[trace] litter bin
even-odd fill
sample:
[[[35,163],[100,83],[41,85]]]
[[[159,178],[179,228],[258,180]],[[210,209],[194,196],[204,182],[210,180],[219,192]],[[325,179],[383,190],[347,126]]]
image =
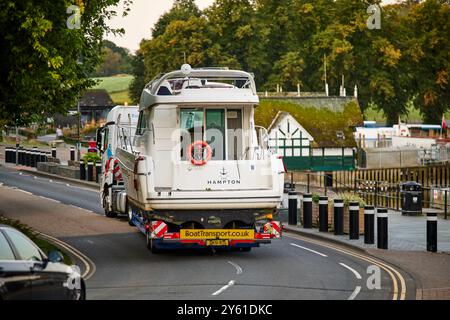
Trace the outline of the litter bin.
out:
[[[287,193],[295,191],[295,183],[285,182],[284,185],[284,193]]]
[[[422,215],[422,201],[423,203],[422,194],[422,188],[421,184],[414,182],[408,182],[401,184],[402,208],[402,215]]]

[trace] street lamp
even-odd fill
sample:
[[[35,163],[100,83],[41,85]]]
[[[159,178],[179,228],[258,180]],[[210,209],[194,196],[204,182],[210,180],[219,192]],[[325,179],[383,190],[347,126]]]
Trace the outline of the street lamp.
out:
[[[78,118],[77,125],[77,156],[79,162],[81,159],[81,117],[80,102],[81,96],[78,100],[77,105],[77,114]],[[82,55],[79,55],[77,59],[77,64],[81,66],[83,65],[83,61],[84,59]],[[82,69],[83,73],[85,72]]]
[[[80,155],[81,157],[81,136],[80,138],[81,119],[80,100],[78,100],[77,105],[77,115],[78,119],[77,124],[77,158],[79,162],[81,160]]]

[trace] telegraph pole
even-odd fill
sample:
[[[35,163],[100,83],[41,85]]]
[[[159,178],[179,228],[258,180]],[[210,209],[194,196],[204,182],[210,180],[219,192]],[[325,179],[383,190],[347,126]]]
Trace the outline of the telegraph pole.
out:
[[[78,119],[77,130],[77,159],[80,160],[81,150],[80,152],[81,146],[81,139],[80,135],[81,119],[80,102],[78,99],[77,106],[77,115]]]

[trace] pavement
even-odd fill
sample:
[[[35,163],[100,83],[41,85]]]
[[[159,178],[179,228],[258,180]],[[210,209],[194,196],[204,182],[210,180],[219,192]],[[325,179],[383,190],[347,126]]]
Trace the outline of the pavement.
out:
[[[401,212],[389,211],[388,216],[388,247],[390,250],[405,251],[426,251],[426,216],[402,216]],[[319,232],[318,229],[305,229],[300,225],[295,226],[285,225],[286,230],[296,231],[300,231],[304,234],[320,237],[347,245],[356,246],[363,249],[374,249],[377,247],[376,242],[372,245],[364,243],[364,235],[360,236],[359,240],[350,240],[348,235],[337,236],[332,233],[327,233]],[[450,221],[438,217],[438,251],[445,253],[450,254]],[[375,236],[377,231],[376,221],[375,223]],[[362,220],[360,223],[364,223]]]
[[[361,235],[359,240],[350,240],[348,235],[337,236],[332,233],[320,232],[316,229],[305,229],[300,225],[294,226],[286,224],[283,228],[287,231],[296,233],[303,236],[330,241],[344,246],[357,248],[373,256],[389,262],[408,272],[416,281],[418,287],[416,293],[416,298],[428,300],[441,299],[446,300],[450,300],[450,221],[438,218],[438,253],[431,253],[426,251],[426,216],[402,216],[401,212],[389,211],[388,216],[388,227],[389,231],[388,242],[388,246],[389,250],[383,250],[377,249],[376,240],[374,245],[365,244],[363,235]],[[376,222],[375,224],[375,236],[376,234]]]
[[[95,266],[95,272],[87,281],[87,299],[147,299],[158,300],[165,299],[186,300],[209,299],[245,300],[254,299],[258,300],[311,299],[315,300],[382,299],[416,299],[416,282],[408,272],[358,251],[311,240],[292,233],[286,233],[282,239],[255,249],[250,253],[212,250],[168,252],[160,255],[153,255],[146,249],[144,237],[133,227],[129,226],[125,218],[111,219],[105,217],[99,204],[98,194],[91,189],[81,187],[0,166],[0,213],[12,218],[18,219],[36,229],[67,243],[87,256]],[[367,272],[373,265],[380,266],[381,288],[371,290],[367,284],[371,274]]]

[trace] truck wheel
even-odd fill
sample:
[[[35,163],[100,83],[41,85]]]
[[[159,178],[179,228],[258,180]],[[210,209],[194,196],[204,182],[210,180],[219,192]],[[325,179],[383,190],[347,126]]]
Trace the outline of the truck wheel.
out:
[[[244,247],[246,248],[241,248],[241,252],[249,252],[253,249],[250,247]]]
[[[162,252],[160,249],[158,249],[155,247],[153,239],[151,239],[150,235],[147,231],[146,236],[146,241],[147,249],[153,253],[151,254],[158,254]]]
[[[126,210],[128,224],[131,226],[135,226],[133,222],[132,221],[133,213],[132,208],[129,204],[128,200],[126,201],[125,212]]]
[[[105,190],[103,194],[103,207],[105,212],[105,216],[109,218],[113,218],[117,217],[117,213],[112,211],[109,211],[108,208],[108,204],[110,199],[109,198],[109,194],[107,190]]]

